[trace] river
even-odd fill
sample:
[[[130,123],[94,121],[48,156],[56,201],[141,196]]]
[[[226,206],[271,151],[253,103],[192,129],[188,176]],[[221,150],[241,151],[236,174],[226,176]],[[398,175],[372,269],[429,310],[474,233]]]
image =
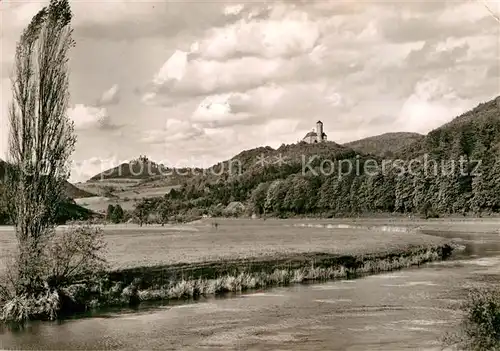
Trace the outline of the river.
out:
[[[440,235],[457,238],[468,248],[448,261],[428,264],[423,267],[366,277],[355,280],[292,286],[218,298],[202,299],[188,303],[180,303],[143,307],[137,310],[124,310],[106,311],[90,316],[55,322],[34,322],[21,331],[0,330],[0,349],[91,350],[138,349],[183,350],[398,350],[406,349],[439,350],[442,334],[454,328],[460,319],[459,304],[469,287],[496,281],[500,272],[500,236],[494,232],[471,235],[447,232]]]

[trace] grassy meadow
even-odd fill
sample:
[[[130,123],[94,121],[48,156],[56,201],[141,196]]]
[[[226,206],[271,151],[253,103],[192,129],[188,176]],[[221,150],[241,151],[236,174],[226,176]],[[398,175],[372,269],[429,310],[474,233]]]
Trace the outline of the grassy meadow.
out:
[[[103,225],[105,239],[108,245],[107,256],[111,269],[102,280],[96,283],[76,284],[63,293],[84,309],[157,300],[188,298],[201,295],[243,291],[249,289],[262,288],[314,280],[344,279],[364,274],[395,270],[445,258],[451,250],[448,239],[422,234],[418,231],[419,223],[404,222],[384,223],[379,220],[361,221],[278,219],[206,219],[182,225],[150,226],[139,227],[133,224]],[[0,226],[0,262],[4,263],[5,259],[15,246],[13,228]]]
[[[332,220],[303,220],[299,219],[283,220],[271,219],[267,220],[253,219],[205,219],[192,223],[183,225],[149,226],[140,227],[133,224],[107,225],[103,227],[108,247],[108,258],[112,269],[146,266],[169,265],[183,263],[195,263],[225,260],[282,258],[300,254],[323,253],[341,255],[358,255],[387,252],[404,249],[408,247],[432,245],[442,243],[445,239],[417,233],[412,229],[422,225],[417,221],[413,222],[400,220],[387,224],[381,220],[348,221]],[[4,255],[15,247],[14,235],[11,227],[0,227],[0,255]],[[465,224],[456,224],[456,228],[463,228]],[[346,223],[354,228],[346,228]],[[219,223],[217,228],[212,224]]]

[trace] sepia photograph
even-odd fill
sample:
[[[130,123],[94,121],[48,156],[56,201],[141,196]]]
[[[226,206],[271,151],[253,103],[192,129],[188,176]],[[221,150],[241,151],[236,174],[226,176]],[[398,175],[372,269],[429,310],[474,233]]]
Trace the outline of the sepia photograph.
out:
[[[500,350],[500,0],[50,0],[0,0],[0,350],[127,350],[370,351],[375,350],[476,351]]]

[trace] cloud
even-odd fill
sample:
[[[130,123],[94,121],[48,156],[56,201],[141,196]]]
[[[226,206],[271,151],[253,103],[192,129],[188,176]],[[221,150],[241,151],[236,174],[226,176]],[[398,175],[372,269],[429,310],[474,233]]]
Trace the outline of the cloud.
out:
[[[233,24],[223,27],[212,29],[199,45],[199,55],[205,59],[226,60],[233,57],[254,56],[270,59],[278,57],[292,57],[312,51],[316,46],[321,36],[320,29],[320,22],[311,20],[306,12],[289,10],[287,5],[276,5],[266,21],[259,21],[244,18]]]
[[[68,109],[68,113],[69,117],[73,120],[76,130],[89,129],[93,128],[98,127],[103,124],[108,117],[107,112],[105,108],[101,108],[83,105],[84,104],[78,104],[73,107]]]
[[[322,21],[313,21],[306,12],[293,10],[293,6],[286,4],[275,4],[255,17],[250,15],[235,22],[208,30],[203,38],[193,43],[190,52],[177,49],[162,66],[152,80],[149,86],[142,90],[143,101],[163,105],[174,104],[178,98],[203,96],[250,90],[267,84],[280,82],[304,73],[319,75],[325,71],[319,66],[324,58],[319,42],[323,34],[328,28],[322,25]],[[342,71],[343,65],[337,65]],[[240,14],[242,10],[238,7]]]
[[[120,100],[120,91],[119,87],[116,83],[108,90],[104,92],[98,102],[98,106],[104,106],[117,104]]]
[[[96,129],[107,130],[113,130],[119,128],[120,126],[113,124],[106,108],[102,107],[87,106],[82,104],[76,104],[75,106],[68,109],[68,115],[74,122],[75,130],[79,131]]]
[[[437,7],[441,11],[423,15],[407,12],[402,14],[393,12],[391,16],[383,19],[380,23],[381,32],[384,38],[392,42],[400,43],[412,41],[431,40],[445,40],[451,37],[460,37],[480,34],[486,32],[491,32],[492,28],[492,19],[488,17],[488,13],[482,5],[476,1],[464,2],[451,2],[445,3],[445,8]]]
[[[180,62],[178,54],[174,54],[167,62],[156,76],[148,90],[144,91],[145,100],[155,103],[167,105],[174,103],[180,98],[203,96],[215,94],[221,94],[234,91],[245,91],[265,84],[269,82],[284,79],[297,68],[294,61],[281,59],[269,60],[253,57],[244,57],[223,62],[212,60],[195,60]],[[171,66],[176,68],[170,70]]]
[[[78,103],[68,109],[68,115],[74,122],[75,130],[79,131],[92,130],[115,130],[120,129],[122,125],[115,124],[112,120],[107,106],[115,105],[120,102],[120,89],[117,83],[103,93],[97,102],[94,106]]]
[[[184,140],[188,140],[202,136],[205,133],[204,130],[186,121],[175,119],[167,119],[164,129],[157,129],[144,131],[140,141],[147,144],[161,144],[168,145],[172,143]]]
[[[225,7],[223,11],[226,16],[233,15],[238,15],[245,7],[245,5],[243,4],[238,4],[234,5],[230,5]]]
[[[200,155],[214,161],[230,157],[244,149],[265,144],[276,145],[298,141],[321,118],[330,140],[341,142],[388,131],[425,131],[498,94],[498,25],[482,5],[475,1],[357,2],[350,0],[326,1],[236,2],[176,2],[154,3],[144,1],[108,2],[95,3],[74,0],[73,5],[76,46],[71,61],[71,101],[80,125],[79,145],[76,153],[79,158],[94,156],[102,149],[111,150],[124,159],[137,152],[186,159],[191,155]],[[2,19],[2,68],[12,57],[20,31],[41,4],[22,4]],[[113,117],[120,116],[121,131],[138,137],[124,138],[112,133],[89,133],[114,128]],[[108,90],[101,96],[92,96],[95,89]],[[125,97],[124,92],[137,90],[137,94]]]
[[[252,97],[248,94],[224,94],[220,95],[214,95],[206,97],[199,105],[192,115],[191,120],[193,122],[207,127],[214,128],[234,125],[243,123],[244,124],[251,120],[254,115],[255,111],[252,110]]]
[[[177,35],[181,32],[187,32],[197,33],[213,26],[222,25],[231,20],[232,16],[226,16],[222,10],[219,3],[206,1],[199,3],[174,1],[160,2],[154,2],[143,0],[135,0],[133,1],[118,1],[92,2],[82,1],[76,2],[72,5],[75,16],[75,25],[80,35],[91,38],[131,41],[154,37],[159,38],[172,37]]]
[[[172,55],[165,63],[154,77],[153,82],[156,85],[160,85],[164,84],[169,81],[178,81],[182,80],[185,75],[188,62],[188,53],[180,50],[176,50]]]
[[[457,116],[469,107],[469,102],[460,98],[455,91],[455,90],[438,79],[423,79],[415,85],[414,93],[406,99],[402,107],[397,123],[405,127],[409,130],[422,133],[426,133],[435,128],[449,121],[453,116]]]
[[[500,64],[498,63],[497,63],[489,66],[485,74],[488,77],[496,78],[500,78]]]
[[[71,168],[71,175],[69,180],[72,182],[83,182],[98,174],[115,167],[125,162],[129,162],[129,159],[123,159],[121,160],[116,157],[110,157],[109,155],[105,157],[97,157],[95,156],[87,159],[79,160],[72,161]]]
[[[421,49],[411,51],[406,60],[406,64],[414,70],[442,70],[452,66],[460,62],[460,60],[466,58],[469,50],[469,46],[467,42],[457,43],[452,43],[451,41],[445,42],[427,41]]]
[[[203,99],[191,115],[189,120],[192,124],[205,129],[212,129],[225,130],[229,128],[235,131],[240,130],[249,134],[276,121],[286,121],[301,133],[311,128],[318,118],[331,120],[331,116],[351,107],[353,103],[348,97],[344,97],[337,91],[337,87],[324,80],[308,84],[268,85],[241,93],[235,93],[211,95]],[[296,135],[286,133],[295,139]],[[274,132],[275,137],[281,134]],[[258,140],[253,137],[247,140]],[[336,120],[336,124],[343,121]]]

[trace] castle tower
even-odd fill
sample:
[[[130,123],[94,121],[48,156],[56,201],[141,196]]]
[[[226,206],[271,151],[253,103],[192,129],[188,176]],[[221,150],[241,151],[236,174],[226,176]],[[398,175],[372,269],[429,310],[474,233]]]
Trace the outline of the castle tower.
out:
[[[323,132],[323,123],[321,121],[317,121],[316,125],[316,129],[317,137],[318,142],[322,142],[324,141]]]

